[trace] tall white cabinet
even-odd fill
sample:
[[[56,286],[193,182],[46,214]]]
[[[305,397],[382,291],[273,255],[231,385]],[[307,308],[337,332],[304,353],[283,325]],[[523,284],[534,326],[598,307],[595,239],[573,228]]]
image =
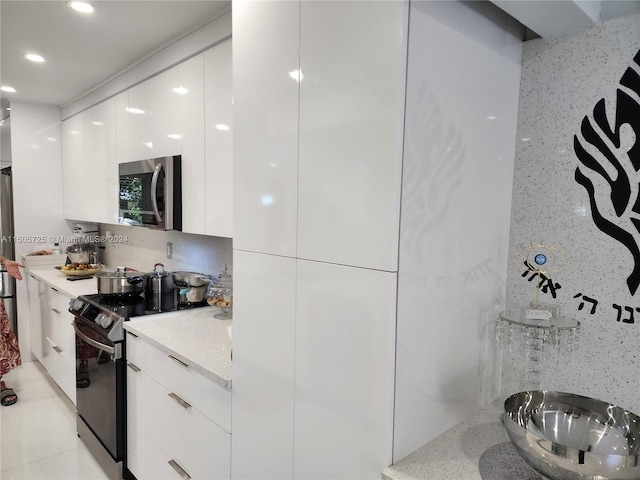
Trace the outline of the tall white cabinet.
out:
[[[398,210],[402,153],[402,123],[404,103],[404,70],[362,67],[357,59],[375,56],[381,65],[398,65],[406,55],[407,2],[369,2],[352,5],[347,2],[237,2],[234,6],[234,228],[234,359],[232,473],[233,478],[375,478],[391,461]],[[363,82],[376,69],[376,82]]]
[[[493,353],[492,326],[504,300],[510,198],[518,98],[520,33],[514,21],[490,4],[471,5],[467,2],[278,2],[234,1],[234,297],[234,358],[232,478],[378,478],[384,469],[498,396],[493,383],[499,360]]]

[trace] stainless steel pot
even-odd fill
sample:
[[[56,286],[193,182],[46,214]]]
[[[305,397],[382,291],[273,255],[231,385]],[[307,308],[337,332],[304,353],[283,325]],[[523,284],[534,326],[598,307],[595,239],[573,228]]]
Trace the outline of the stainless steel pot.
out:
[[[67,252],[67,256],[70,262],[85,263],[95,263],[96,257],[96,249],[95,245],[91,244],[75,244],[69,246],[66,251]]]
[[[156,263],[154,266],[154,271],[145,274],[145,302],[147,310],[157,312],[175,309],[176,297],[176,292],[173,279],[170,273],[166,272],[163,263]]]
[[[182,271],[175,271],[177,272],[172,272],[172,276],[175,286],[179,288],[188,287],[195,287],[208,286],[208,285],[212,278],[212,276],[207,274],[192,272]]]
[[[98,293],[102,295],[111,296],[125,296],[138,295],[144,291],[144,276],[136,271],[128,271],[122,267],[118,267],[116,271],[108,272],[107,270],[96,273]]]
[[[174,289],[174,282],[171,274],[165,271],[164,265],[161,263],[155,263],[153,272],[145,273],[145,296],[155,294],[161,294],[172,293]]]
[[[209,283],[212,279],[211,275],[193,272],[178,271],[171,274],[176,288],[178,292],[178,303],[181,305],[187,305],[205,302],[206,294]]]

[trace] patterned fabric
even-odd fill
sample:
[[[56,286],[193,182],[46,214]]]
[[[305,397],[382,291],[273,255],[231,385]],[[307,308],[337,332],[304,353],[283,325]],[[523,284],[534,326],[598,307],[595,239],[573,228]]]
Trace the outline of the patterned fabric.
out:
[[[17,339],[10,327],[10,322],[2,299],[0,299],[0,377],[4,375],[21,364],[21,358]]]

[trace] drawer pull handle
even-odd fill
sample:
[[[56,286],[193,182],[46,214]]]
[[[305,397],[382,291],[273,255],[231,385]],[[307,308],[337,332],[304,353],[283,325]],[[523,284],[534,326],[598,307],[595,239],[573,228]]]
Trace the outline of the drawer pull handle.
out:
[[[52,349],[58,353],[62,353],[62,349],[56,345],[56,343],[52,341],[49,337],[46,337],[46,339],[50,344]]]
[[[170,358],[181,365],[185,367],[189,367],[190,366],[186,363],[175,357],[171,355],[169,355],[169,359]]]
[[[127,334],[130,335],[135,338],[139,338],[137,337],[139,336],[130,331],[127,331]]]
[[[59,309],[54,308],[52,308],[52,311],[58,314],[62,313],[58,310]]]
[[[181,477],[184,480],[188,480],[191,478],[189,474],[183,469],[182,469],[178,463],[171,459],[168,463]]]
[[[133,370],[135,372],[139,372],[141,369],[134,364],[132,363],[128,363],[127,366]]]
[[[187,409],[191,407],[191,405],[180,397],[174,393],[170,393],[167,395],[171,398],[184,408]]]

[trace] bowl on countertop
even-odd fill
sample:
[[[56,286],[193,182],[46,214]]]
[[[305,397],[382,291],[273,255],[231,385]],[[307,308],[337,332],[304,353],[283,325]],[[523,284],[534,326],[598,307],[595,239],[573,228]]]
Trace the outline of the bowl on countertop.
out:
[[[89,276],[94,275],[102,270],[104,266],[100,264],[82,264],[77,266],[73,266],[73,264],[62,266],[55,266],[54,268],[64,274],[68,276]]]
[[[596,399],[568,393],[540,390],[520,392],[507,398],[504,405],[504,423],[509,437],[519,454],[536,470],[552,480],[640,480],[640,417],[620,407]]]

